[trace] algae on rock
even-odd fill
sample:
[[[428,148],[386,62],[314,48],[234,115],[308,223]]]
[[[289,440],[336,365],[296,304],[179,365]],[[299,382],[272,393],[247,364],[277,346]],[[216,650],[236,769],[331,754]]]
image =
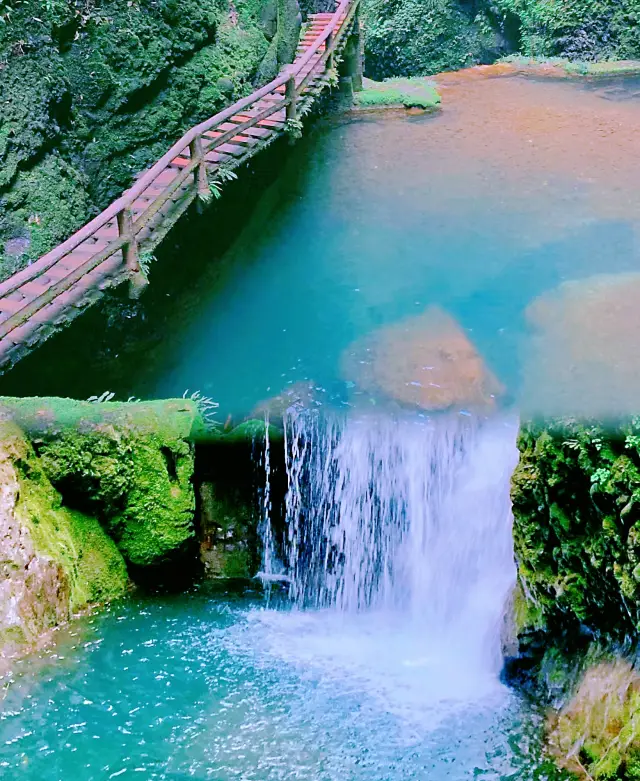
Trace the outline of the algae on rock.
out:
[[[125,557],[131,564],[143,566],[158,563],[177,551],[195,536],[194,523],[195,496],[192,481],[194,466],[194,446],[189,440],[193,429],[203,430],[204,426],[196,403],[190,400],[175,400],[128,404],[113,402],[95,404],[67,399],[14,399],[0,398],[0,408],[32,436],[42,469],[71,506],[99,517]]]
[[[8,656],[35,644],[44,632],[67,620],[71,613],[93,603],[108,601],[123,595],[127,591],[128,579],[125,563],[116,546],[95,518],[62,506],[60,495],[50,483],[31,446],[23,434],[14,424],[3,422],[0,427],[0,568],[2,575],[0,587],[0,651]]]
[[[619,659],[599,663],[587,669],[575,693],[558,713],[550,716],[547,723],[547,747],[559,766],[586,780],[629,781],[640,778],[640,676],[629,662]]]

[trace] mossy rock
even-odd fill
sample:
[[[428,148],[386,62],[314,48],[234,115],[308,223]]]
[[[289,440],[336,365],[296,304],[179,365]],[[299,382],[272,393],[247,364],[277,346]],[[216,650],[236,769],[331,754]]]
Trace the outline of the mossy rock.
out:
[[[612,660],[599,663],[586,671],[575,693],[558,713],[549,717],[547,724],[547,748],[561,768],[568,770],[585,780],[602,781],[629,781],[640,777],[640,676],[629,663],[623,660]]]
[[[2,397],[0,403],[2,414],[23,428],[32,439],[44,472],[70,505],[79,510],[99,517],[127,560],[136,565],[157,564],[178,551],[194,537],[194,519],[195,501],[192,480],[194,465],[194,446],[191,441],[192,431],[203,437],[207,426],[196,403],[188,398],[145,403],[83,402],[70,399],[40,398],[18,399]]]
[[[27,529],[37,555],[49,560],[60,567],[69,590],[69,609],[75,611],[93,603],[104,602],[120,597],[126,592],[128,584],[127,570],[122,555],[96,518],[63,506],[60,495],[53,487],[29,443],[15,427],[3,423],[0,429],[3,451],[9,452],[17,473],[19,489],[15,515]]]
[[[40,461],[51,480],[69,499],[89,508],[101,517],[126,559],[134,565],[149,565],[158,563],[183,546],[195,534],[193,521],[195,502],[191,480],[194,466],[193,445],[179,438],[168,437],[161,432],[144,433],[113,427],[85,434],[68,432],[55,439],[37,445]]]
[[[356,106],[372,109],[393,107],[416,108],[426,110],[436,109],[441,104],[441,98],[435,86],[430,82],[424,79],[415,78],[413,79],[388,79],[382,82],[376,82],[366,79],[363,91],[355,93],[354,98]]]

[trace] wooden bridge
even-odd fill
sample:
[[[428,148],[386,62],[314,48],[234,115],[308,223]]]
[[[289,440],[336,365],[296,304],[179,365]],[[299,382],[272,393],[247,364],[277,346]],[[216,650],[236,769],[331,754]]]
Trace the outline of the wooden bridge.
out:
[[[262,88],[188,131],[115,202],[59,246],[0,284],[0,371],[5,371],[101,296],[105,289],[128,281],[134,290],[144,286],[146,279],[140,264],[141,255],[152,251],[196,198],[211,198],[211,184],[224,177],[224,171],[239,166],[284,133],[299,130],[299,121],[319,93],[336,78],[336,59],[343,50],[350,34],[359,34],[359,0],[341,0],[335,13],[312,14],[304,28],[294,63],[284,68],[278,77]]]

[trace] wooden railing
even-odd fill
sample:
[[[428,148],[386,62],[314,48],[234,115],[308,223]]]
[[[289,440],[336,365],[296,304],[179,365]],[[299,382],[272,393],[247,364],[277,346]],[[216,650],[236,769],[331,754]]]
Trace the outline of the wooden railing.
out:
[[[310,85],[333,69],[334,59],[357,16],[360,0],[342,0],[323,31],[293,65],[287,66],[275,79],[249,96],[238,101],[221,112],[190,129],[117,200],[64,242],[29,266],[0,284],[0,306],[11,303],[24,286],[46,277],[52,269],[93,239],[100,247],[84,261],[74,262],[68,274],[57,280],[49,280],[46,289],[28,300],[15,313],[9,305],[3,311],[10,314],[0,325],[0,363],[3,362],[3,340],[14,331],[118,252],[122,251],[123,261],[117,273],[124,278],[134,279],[140,276],[140,252],[141,240],[151,224],[162,220],[161,211],[176,194],[187,185],[193,197],[209,195],[209,175],[219,168],[215,152],[244,131],[253,128],[283,110],[286,120],[280,130],[286,130],[286,121],[297,120],[300,103],[308,93]],[[234,117],[233,127],[220,129]]]

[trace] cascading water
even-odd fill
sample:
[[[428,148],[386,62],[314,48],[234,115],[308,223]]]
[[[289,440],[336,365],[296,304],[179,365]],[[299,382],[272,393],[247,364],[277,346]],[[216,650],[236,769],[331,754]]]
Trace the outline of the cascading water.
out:
[[[396,642],[405,665],[455,668],[459,680],[461,667],[471,677],[496,677],[501,665],[501,635],[505,606],[515,579],[509,481],[517,460],[516,421],[498,417],[486,421],[462,415],[432,417],[378,413],[345,415],[290,411],[286,424],[287,471],[288,475],[286,557],[289,569],[291,598],[299,608],[314,608],[349,627],[366,626],[365,634],[377,633],[387,649]]]

